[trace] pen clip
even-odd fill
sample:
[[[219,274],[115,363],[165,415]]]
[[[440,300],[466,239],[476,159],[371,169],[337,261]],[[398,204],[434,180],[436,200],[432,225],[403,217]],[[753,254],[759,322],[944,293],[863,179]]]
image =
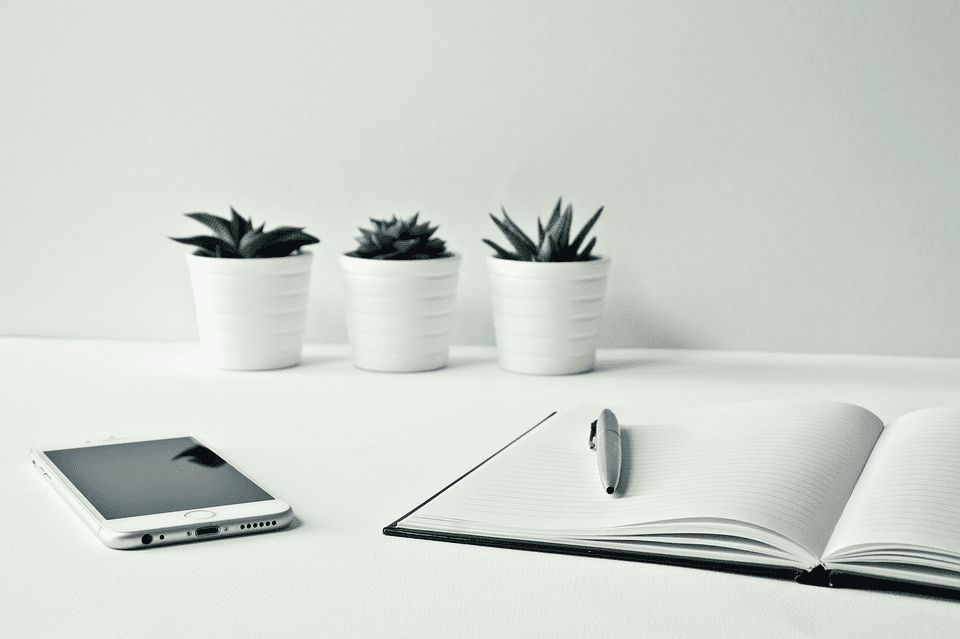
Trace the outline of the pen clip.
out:
[[[591,424],[590,428],[589,439],[589,449],[596,449],[596,444],[597,420],[594,420]]]

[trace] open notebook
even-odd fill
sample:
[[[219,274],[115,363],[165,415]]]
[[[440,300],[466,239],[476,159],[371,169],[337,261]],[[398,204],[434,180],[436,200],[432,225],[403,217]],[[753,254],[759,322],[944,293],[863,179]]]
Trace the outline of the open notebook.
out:
[[[810,582],[836,582],[849,575],[960,590],[960,411],[940,408],[908,413],[885,427],[877,416],[856,405],[816,400],[785,400],[742,403],[655,413],[614,407],[621,426],[623,461],[620,486],[614,495],[606,494],[600,484],[595,453],[588,446],[589,426],[603,407],[583,405],[548,418],[407,515],[383,529],[385,534],[551,551],[659,561],[767,574],[788,574]]]

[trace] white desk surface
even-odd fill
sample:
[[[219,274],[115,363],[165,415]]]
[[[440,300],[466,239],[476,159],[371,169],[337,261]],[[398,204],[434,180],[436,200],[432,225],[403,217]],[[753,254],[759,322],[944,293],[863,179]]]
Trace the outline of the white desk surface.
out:
[[[492,347],[454,347],[446,370],[415,374],[380,374],[354,369],[346,346],[306,345],[303,366],[272,372],[227,372],[202,369],[196,344],[4,338],[0,340],[0,507],[7,520],[1,527],[0,635],[12,637],[541,636],[707,636],[712,637],[827,636],[955,636],[960,630],[960,602],[907,595],[811,587],[785,581],[669,566],[507,550],[388,537],[380,531],[552,411],[580,403],[663,406],[704,404],[768,397],[815,396],[855,402],[872,410],[885,420],[922,407],[960,403],[960,359],[795,355],[657,350],[601,350],[596,371],[578,376],[540,377],[511,374],[498,368]],[[299,520],[293,528],[270,534],[138,551],[106,549],[31,468],[27,455],[32,444],[97,436],[155,434],[184,430],[204,439],[293,506]]]

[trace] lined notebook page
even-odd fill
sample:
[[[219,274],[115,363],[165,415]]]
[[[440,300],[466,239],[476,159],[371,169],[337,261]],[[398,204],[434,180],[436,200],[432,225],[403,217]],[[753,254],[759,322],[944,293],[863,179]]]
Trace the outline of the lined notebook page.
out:
[[[577,534],[584,536],[637,533],[625,527],[666,522],[663,526],[652,525],[641,532],[727,532],[704,520],[734,520],[767,529],[794,541],[818,557],[883,426],[871,412],[848,404],[809,400],[750,402],[654,415],[626,409],[614,409],[621,425],[624,462],[618,494],[609,496],[601,488],[595,453],[588,448],[589,423],[598,417],[600,407],[583,406],[553,417],[401,522],[402,527],[509,536],[513,532],[525,538],[549,538]]]
[[[894,421],[883,433],[826,551],[826,555],[840,552],[845,547],[861,544],[908,547],[919,546],[941,549],[954,554],[960,554],[960,409],[934,408],[908,414]]]

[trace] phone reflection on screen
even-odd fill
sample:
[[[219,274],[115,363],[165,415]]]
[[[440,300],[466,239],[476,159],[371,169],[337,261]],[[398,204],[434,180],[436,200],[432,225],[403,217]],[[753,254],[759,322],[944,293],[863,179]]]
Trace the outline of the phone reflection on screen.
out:
[[[175,462],[177,459],[184,458],[188,461],[210,468],[217,468],[227,463],[221,457],[205,446],[197,445],[184,450],[170,460]]]

